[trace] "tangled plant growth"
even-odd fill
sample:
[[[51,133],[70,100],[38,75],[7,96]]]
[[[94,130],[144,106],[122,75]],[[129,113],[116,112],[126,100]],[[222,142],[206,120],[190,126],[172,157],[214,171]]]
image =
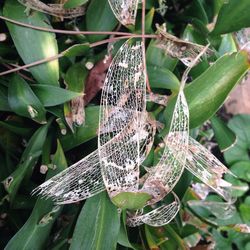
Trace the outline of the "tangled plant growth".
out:
[[[7,249],[65,249],[121,249],[125,247],[136,249],[187,249],[203,243],[206,247],[221,249],[225,240],[220,232],[227,232],[227,247],[247,249],[249,240],[246,213],[249,209],[248,200],[243,210],[236,202],[236,197],[243,196],[247,190],[238,186],[240,180],[197,140],[201,139],[207,141],[202,124],[210,118],[215,137],[223,151],[235,144],[235,134],[219,118],[213,117],[235,85],[242,79],[249,67],[249,45],[243,29],[249,25],[249,16],[244,11],[249,5],[246,0],[239,4],[234,0],[227,1],[215,0],[210,4],[205,1],[141,1],[78,1],[70,0],[64,3],[50,4],[32,0],[21,1],[7,0],[3,2],[1,19],[7,22],[2,35],[9,34],[17,51],[9,50],[10,37],[2,43],[1,62],[2,68],[9,69],[1,71],[1,128],[3,133],[1,145],[3,164],[8,169],[3,172],[1,196],[4,243]],[[31,197],[30,193],[37,184],[42,182],[45,174],[47,180],[33,190],[48,199]],[[17,210],[23,211],[26,222],[11,218]],[[138,233],[134,234],[125,225],[136,227]],[[67,168],[67,161],[75,163]],[[20,59],[27,65],[19,66]],[[57,17],[51,19],[47,14]],[[95,138],[98,134],[97,147]],[[85,203],[78,202],[87,199]]]

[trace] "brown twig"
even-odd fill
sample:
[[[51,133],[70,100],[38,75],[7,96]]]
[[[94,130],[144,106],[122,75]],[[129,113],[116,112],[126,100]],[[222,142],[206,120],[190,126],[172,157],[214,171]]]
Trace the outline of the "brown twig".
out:
[[[45,58],[32,63],[21,66],[7,71],[1,72],[0,75],[1,76],[16,72],[22,70],[35,66],[52,61],[60,58],[64,56],[65,53],[68,49],[58,54],[51,57]],[[90,44],[90,46],[91,48],[105,44],[111,42],[117,41],[122,39],[137,38],[144,38],[142,37],[149,38],[155,38],[158,36],[156,35],[138,35],[132,34],[134,35],[129,36],[113,37],[109,39],[104,40]]]
[[[0,20],[1,19],[14,24],[28,28],[42,31],[56,33],[74,35],[81,35],[79,34],[86,35],[115,35],[119,36],[130,35],[134,35],[131,33],[123,32],[119,32],[101,31],[80,31],[64,30],[47,28],[33,25],[17,21],[6,17],[0,16]]]
[[[148,92],[150,93],[152,92],[151,89],[149,82],[147,71],[146,62],[146,53],[145,42],[146,38],[145,31],[145,20],[146,4],[146,0],[142,0],[142,29],[141,27],[142,31],[142,35],[143,49],[143,60],[145,73],[146,79],[146,83]]]
[[[16,73],[18,74],[23,78],[29,81],[34,82],[35,82],[33,79],[19,72]],[[1,64],[6,67],[6,68],[10,70],[17,67],[18,66],[14,66],[4,63]]]

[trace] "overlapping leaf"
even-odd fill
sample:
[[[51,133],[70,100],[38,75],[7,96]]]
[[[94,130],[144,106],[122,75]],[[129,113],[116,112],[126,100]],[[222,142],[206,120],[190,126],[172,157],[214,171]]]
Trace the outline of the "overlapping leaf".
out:
[[[186,162],[186,156],[188,148],[189,126],[189,112],[187,102],[183,90],[186,81],[183,81],[180,89],[174,109],[169,132],[167,136],[164,140],[165,144],[165,147],[161,158],[157,165],[149,172],[149,176],[144,184],[143,189],[151,193],[154,198],[151,202],[156,202],[162,199],[165,195],[171,191],[179,179],[184,169]]]
[[[187,158],[186,168],[193,174],[220,195],[226,200],[228,201],[232,200],[230,187],[232,186],[230,183],[222,179],[225,173],[230,173],[229,169],[228,169],[210,152],[203,146],[191,137],[189,137],[189,142]]]
[[[134,192],[138,191],[139,179],[139,164],[142,157],[140,148],[143,147],[150,136],[150,126],[145,126],[146,122],[146,86],[143,59],[143,54],[142,44],[138,43],[131,45],[130,39],[122,46],[114,59],[110,68],[107,74],[102,93],[101,106],[100,113],[99,152],[104,182],[111,197],[122,191],[130,191]],[[118,138],[112,140],[115,143],[106,143],[116,136]],[[106,145],[104,150],[103,145]],[[116,153],[111,153],[115,151],[116,149]]]
[[[99,157],[100,154],[102,158],[102,163],[105,159],[117,159],[116,156],[123,157],[122,154],[130,150],[127,157],[131,157],[136,161],[136,174],[139,178],[139,165],[145,158],[150,149],[155,129],[148,121],[150,120],[147,114],[142,110],[145,110],[146,97],[145,90],[145,78],[142,63],[142,44],[130,45],[130,40],[120,49],[110,68],[106,78],[102,101],[103,105],[107,101],[105,98],[111,98],[115,104],[120,103],[117,106],[105,105],[100,117],[100,135],[101,139],[99,151],[99,156],[97,150],[61,173],[39,186],[35,191],[42,195],[50,197],[59,203],[69,203],[78,201],[92,196],[104,190],[105,188],[102,178]],[[114,73],[118,66],[121,70],[126,69],[126,62],[128,65],[129,71]],[[120,177],[125,178],[132,173],[131,169],[127,171],[127,175],[124,174]],[[128,63],[123,59],[124,53],[127,54]],[[138,179],[132,181],[133,185],[137,185]],[[127,80],[128,86],[126,85],[125,77],[128,72],[128,78]],[[116,86],[122,89],[109,89]],[[128,158],[123,158],[125,164]],[[131,87],[132,88],[128,91],[127,86]],[[136,76],[134,71],[139,72]],[[102,171],[107,173],[107,180],[109,172]],[[139,127],[132,127],[137,124]],[[138,80],[138,85],[134,84]],[[138,122],[133,124],[133,120]],[[119,157],[119,161],[123,160]],[[136,151],[131,150],[136,148]],[[137,98],[134,98],[136,94]]]
[[[108,0],[111,8],[114,14],[121,24],[125,25],[130,25],[130,24],[134,25],[136,17],[138,5],[138,0]]]
[[[158,31],[161,35],[160,39],[157,40],[156,45],[158,47],[164,50],[166,54],[172,57],[175,57],[182,61],[186,66],[190,66],[197,56],[204,50],[204,46],[190,42],[183,40],[180,39],[168,33],[164,30],[164,28],[157,26]],[[205,53],[205,55],[209,56],[213,53],[211,49],[207,49]]]
[[[161,226],[165,224],[167,224],[175,217],[178,212],[180,208],[180,202],[178,197],[173,193],[175,198],[175,201],[167,205],[163,205],[145,214],[141,214],[129,217],[127,220],[127,224],[132,227],[138,226],[145,223],[146,224],[157,227],[157,226]]]

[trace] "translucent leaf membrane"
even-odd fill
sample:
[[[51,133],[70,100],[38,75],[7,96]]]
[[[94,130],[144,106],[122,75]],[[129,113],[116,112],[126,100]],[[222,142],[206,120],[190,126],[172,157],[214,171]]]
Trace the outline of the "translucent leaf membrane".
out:
[[[114,14],[121,24],[125,25],[134,25],[135,23],[137,12],[138,4],[138,0],[108,0],[111,8]]]
[[[95,151],[57,175],[53,177],[36,188],[33,192],[44,197],[50,198],[59,204],[64,204],[71,203],[86,199],[95,195],[105,190],[106,188],[104,184],[102,176],[98,150]],[[147,138],[146,140],[142,139],[138,141],[140,141],[140,154],[141,156],[139,164],[144,161],[146,157],[152,146],[153,141],[153,137],[155,133],[156,128],[151,122],[149,117],[147,116],[149,122],[145,124],[144,129],[148,131]],[[119,134],[100,149],[106,151],[106,147],[112,148],[109,153],[116,155],[119,154],[119,142],[123,134]],[[125,128],[124,133],[128,132]]]
[[[246,29],[241,29],[240,31],[236,32],[235,33],[235,37],[238,45],[240,49],[245,48],[246,46],[248,46],[246,47],[250,49],[250,32]]]
[[[149,173],[149,175],[144,184],[143,189],[145,191],[151,193],[154,198],[150,201],[153,203],[158,201],[171,191],[179,179],[184,169],[186,161],[186,156],[188,148],[189,128],[189,112],[188,107],[184,93],[182,89],[181,89],[178,95],[174,110],[169,133],[164,140],[165,146],[162,156],[159,162]]]
[[[31,9],[51,15],[63,18],[73,18],[84,15],[85,9],[85,8],[81,6],[80,7],[65,9],[63,4],[46,4],[39,0],[18,0],[21,4]]]
[[[163,205],[155,209],[148,213],[139,215],[137,213],[133,216],[127,218],[127,222],[128,226],[133,227],[135,227],[143,224],[147,224],[151,226],[157,227],[162,226],[169,223],[176,215],[178,212],[180,208],[180,202],[178,197],[173,193],[175,198],[175,201],[170,204],[166,205]]]
[[[170,55],[169,56],[178,58],[181,61],[187,66],[191,66],[192,63],[202,51],[203,51],[205,47],[201,45],[190,42],[183,40],[180,39],[168,33],[162,28],[158,26],[157,25],[157,29],[160,34],[161,35],[159,39],[157,39],[156,46],[164,50],[166,54]],[[208,48],[205,53],[205,55],[209,56],[214,52]]]
[[[59,204],[63,204],[76,202],[90,197],[106,189],[102,179],[99,161],[98,149],[92,153],[78,162],[68,168],[37,187],[33,192],[44,197],[50,198]]]
[[[235,214],[236,210],[235,206],[230,202],[228,203],[224,202],[208,201],[196,200],[198,201],[188,201],[188,204],[191,208],[196,207],[203,207],[207,209],[215,216],[220,219],[221,219],[225,220],[230,218]]]
[[[228,182],[222,179],[225,173],[231,173],[230,170],[225,167],[216,157],[197,141],[191,137],[189,137],[189,144],[187,156],[186,168],[194,175],[202,181],[220,195],[227,201],[232,201],[231,190],[231,183]]]
[[[152,138],[152,127],[147,125],[146,104],[146,86],[143,59],[143,46],[141,42],[137,42],[135,45],[131,44],[132,40],[128,40],[119,50],[117,54],[113,60],[106,77],[102,93],[100,113],[100,123],[101,133],[99,133],[99,149],[102,149],[103,145],[107,144],[104,150],[99,151],[100,160],[102,169],[102,173],[105,185],[111,197],[123,191],[130,192],[134,192],[138,191],[139,179],[139,164],[143,156],[148,150],[143,151],[145,143],[149,143],[149,139]],[[115,137],[120,138],[112,143],[106,143]],[[115,154],[110,153],[116,149],[117,150]]]

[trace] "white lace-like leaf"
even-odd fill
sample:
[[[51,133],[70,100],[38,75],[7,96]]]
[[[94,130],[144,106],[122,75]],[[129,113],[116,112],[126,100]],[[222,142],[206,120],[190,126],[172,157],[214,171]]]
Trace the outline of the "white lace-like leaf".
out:
[[[63,4],[46,4],[42,1],[38,0],[18,0],[19,2],[28,8],[32,9],[54,16],[64,18],[75,18],[84,15],[85,9],[85,7],[81,6],[73,8],[66,9]]]
[[[152,145],[156,127],[154,123],[145,111],[145,79],[144,72],[141,65],[142,61],[141,44],[131,45],[127,41],[120,52],[122,52],[129,55],[130,65],[132,60],[134,64],[130,66],[129,71],[122,72],[117,69],[117,65],[123,69],[127,61],[123,60],[122,65],[116,60],[120,58],[124,59],[123,55],[118,52],[108,73],[103,92],[102,103],[106,102],[106,98],[111,98],[108,100],[115,100],[118,105],[104,104],[100,114],[100,120],[99,139],[102,144],[98,149],[83,159],[41,185],[34,191],[46,197],[50,197],[58,203],[71,203],[88,198],[106,189],[102,177],[102,172],[107,173],[107,179],[111,177],[113,172],[102,171],[100,164],[99,155],[103,157],[104,166],[107,166],[106,160],[116,159],[119,164],[121,160],[128,167],[127,171],[121,171],[120,179],[126,179],[126,182],[131,182],[135,173],[137,178],[139,177],[139,171],[138,166],[144,160]],[[133,172],[130,167],[134,168],[135,163],[131,163],[129,159],[136,161],[136,172]],[[109,89],[120,85],[116,82],[120,80],[121,89]],[[117,75],[120,79],[114,77],[113,73],[117,73]],[[122,86],[125,80],[125,83],[130,82],[130,84]],[[123,78],[127,72],[127,79]],[[127,87],[131,87],[129,92]],[[138,128],[133,126],[138,124]],[[119,173],[120,169],[116,169]]]
[[[189,129],[189,112],[188,107],[184,93],[182,89],[181,89],[177,98],[174,110],[169,133],[164,140],[165,146],[162,156],[158,164],[150,171],[149,176],[145,182],[143,188],[146,191],[151,193],[154,198],[151,202],[156,202],[159,200],[172,190],[175,185],[179,179],[184,169],[186,161],[186,157],[188,145]]]
[[[108,0],[111,8],[114,14],[121,24],[125,25],[134,25],[137,13],[138,4],[138,0]]]
[[[216,157],[197,141],[191,137],[189,137],[189,144],[187,158],[186,168],[194,175],[202,181],[220,195],[226,200],[228,201],[232,200],[231,192],[230,190],[231,184],[228,182],[222,179],[225,173],[231,173]]]
[[[102,93],[100,114],[99,148],[99,154],[104,182],[111,197],[120,192],[125,191],[138,191],[139,179],[139,164],[144,155],[148,153],[147,144],[151,145],[153,128],[147,123],[146,104],[146,88],[145,75],[143,63],[143,47],[142,43],[138,42],[134,45],[131,44],[131,39],[122,46],[113,60],[106,77]],[[116,142],[107,144],[108,140],[109,141],[117,135],[119,139],[113,142]],[[115,154],[110,153],[115,149],[117,149]],[[101,148],[106,144],[104,150]]]
[[[53,177],[36,188],[33,192],[44,197],[49,197],[53,199],[56,203],[60,204],[64,204],[71,203],[86,199],[95,195],[105,190],[106,189],[103,180],[102,176],[98,150],[96,150],[81,160],[60,173]],[[145,130],[149,131],[147,140],[143,140],[144,144],[142,143],[140,144],[141,156],[140,163],[144,161],[152,145],[153,139],[152,137],[154,136],[156,128],[150,122],[145,124]],[[110,145],[112,144],[112,151],[109,153],[116,155],[119,148],[116,143],[120,141],[120,134],[114,138],[101,148],[106,152],[105,147],[111,147]],[[124,133],[128,132],[125,129]],[[148,116],[148,121],[150,119]]]
[[[78,162],[63,171],[42,184],[36,188],[33,192],[44,197],[49,197],[57,203],[59,204],[63,204],[76,202],[90,197],[106,189],[105,188],[102,178],[99,160],[98,150],[96,150]]]
[[[190,42],[183,40],[180,39],[168,33],[164,30],[165,29],[158,26],[157,25],[157,29],[162,37],[157,40],[156,46],[164,50],[166,54],[167,54],[172,57],[175,57],[182,61],[186,66],[190,66],[197,56],[204,50],[204,46]],[[208,48],[205,53],[205,55],[209,56],[214,52]]]
[[[180,202],[178,197],[173,193],[175,198],[175,201],[170,204],[166,205],[163,205],[158,208],[155,209],[148,213],[140,215],[135,215],[131,217],[128,217],[127,222],[128,226],[133,227],[135,227],[143,224],[147,224],[151,226],[157,227],[162,226],[167,224],[175,217],[178,212],[180,208]]]
[[[192,208],[193,207],[203,207],[207,209],[215,216],[220,219],[221,219],[225,220],[230,218],[235,214],[236,210],[235,206],[230,202],[229,203],[225,202],[208,201],[196,200],[194,201],[188,201],[188,205]]]

